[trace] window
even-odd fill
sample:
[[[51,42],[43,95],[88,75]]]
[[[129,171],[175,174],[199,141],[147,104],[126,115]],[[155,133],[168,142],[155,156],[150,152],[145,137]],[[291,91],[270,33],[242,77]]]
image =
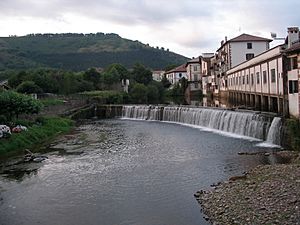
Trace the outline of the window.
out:
[[[275,69],[271,69],[271,82],[274,83],[276,79],[275,76]]]
[[[194,81],[198,81],[198,75],[196,74],[194,74]]]
[[[196,66],[193,66],[194,71],[198,71],[198,66],[194,65]]]
[[[250,60],[250,59],[254,58],[254,54],[253,53],[250,53],[246,54],[246,60]]]
[[[267,82],[267,75],[266,71],[263,71],[263,83],[266,84]]]
[[[289,94],[298,93],[298,81],[296,80],[290,80],[289,83]]]
[[[194,86],[197,90],[198,86],[198,83],[194,83]]]
[[[254,85],[254,81],[253,72],[251,75],[251,85]]]
[[[247,73],[246,78],[246,84],[249,84],[249,75]]]
[[[179,73],[179,78],[183,77],[182,76],[182,73]]]
[[[245,82],[245,76],[242,76],[242,83],[244,86]]]
[[[292,69],[297,69],[298,68],[297,61],[297,57],[293,57],[292,60]]]
[[[257,80],[257,84],[261,83],[260,82],[260,75],[258,71],[256,74]]]
[[[247,43],[247,49],[252,49],[252,43]]]

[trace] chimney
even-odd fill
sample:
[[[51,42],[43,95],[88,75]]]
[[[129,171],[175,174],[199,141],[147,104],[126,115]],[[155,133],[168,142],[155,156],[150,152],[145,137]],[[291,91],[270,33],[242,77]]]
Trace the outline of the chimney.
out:
[[[225,36],[225,42],[227,42],[227,36]]]
[[[289,27],[288,30],[288,48],[290,48],[293,44],[294,43],[299,41],[299,28],[297,27]]]

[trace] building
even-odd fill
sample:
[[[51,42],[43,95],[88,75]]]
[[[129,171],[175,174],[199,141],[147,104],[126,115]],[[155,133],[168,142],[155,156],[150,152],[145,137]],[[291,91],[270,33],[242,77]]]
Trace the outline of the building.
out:
[[[273,40],[246,34],[242,34],[238,36],[229,40],[225,36],[225,40],[221,42],[221,46],[217,50],[215,58],[216,67],[215,73],[217,77],[216,82],[215,88],[216,87],[220,90],[216,91],[219,93],[219,91],[223,92],[227,91],[227,84],[226,71],[246,61],[251,59],[265,51],[269,49],[269,43]]]
[[[284,85],[286,78],[286,73],[284,69],[284,58],[282,52],[284,49],[284,45],[280,45],[269,50],[227,71],[226,73],[228,81],[228,87],[229,99],[233,104],[242,105],[261,111],[269,111],[287,115],[287,101],[285,95]]]
[[[153,80],[158,81],[160,82],[162,79],[165,73],[165,71],[159,70],[155,71],[152,71],[152,76]]]
[[[241,105],[241,104],[262,111],[269,111],[278,113],[284,115],[290,115],[299,119],[300,110],[299,103],[299,82],[300,74],[299,70],[300,66],[300,36],[298,27],[288,28],[288,35],[285,44],[277,46],[249,60],[234,67],[226,72],[228,87],[229,99],[234,103]]]
[[[287,47],[287,48],[284,52],[287,58],[286,62],[288,86],[288,95],[289,109],[289,113],[290,115],[299,119],[300,117],[300,109],[299,105],[300,99],[299,91],[300,71],[300,37],[299,28],[297,27],[290,27],[292,28],[288,28],[288,37],[286,41]]]
[[[188,87],[190,92],[198,91],[202,90],[202,65],[201,67],[202,61],[200,56],[192,59],[186,62],[185,66],[187,72],[187,76],[188,82],[189,87]]]
[[[171,70],[165,72],[166,77],[170,82],[173,85],[179,82],[180,79],[184,77],[186,80],[187,78],[187,71],[184,63],[183,65],[181,65]]]

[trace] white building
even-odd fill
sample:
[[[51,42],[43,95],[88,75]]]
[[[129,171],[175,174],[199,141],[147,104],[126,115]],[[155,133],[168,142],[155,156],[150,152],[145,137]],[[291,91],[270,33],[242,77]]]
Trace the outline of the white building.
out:
[[[161,81],[164,75],[165,71],[159,70],[155,71],[152,71],[152,76],[153,80],[157,81]]]
[[[217,69],[217,86],[220,91],[227,91],[227,79],[225,75],[226,71],[244,62],[253,58],[269,49],[269,44],[272,40],[268,39],[247,34],[243,34],[229,40],[225,36],[225,41],[222,41],[220,47],[217,51],[216,57]]]
[[[287,104],[284,97],[284,80],[285,74],[283,65],[284,61],[282,52],[284,49],[284,45],[280,45],[269,50],[237,66],[227,71],[229,99],[237,103],[263,111],[270,111],[285,114],[287,111]]]
[[[297,27],[292,27],[288,29],[287,48],[285,52],[285,53],[287,57],[287,68],[288,90],[289,112],[289,114],[292,116],[299,119],[300,118],[300,114],[299,99],[300,98],[299,93],[300,70],[300,37],[299,28]]]
[[[166,77],[170,82],[173,85],[177,83],[180,79],[184,77],[185,79],[189,79],[187,77],[187,71],[185,67],[185,64],[182,65],[177,67],[171,70],[165,72]]]

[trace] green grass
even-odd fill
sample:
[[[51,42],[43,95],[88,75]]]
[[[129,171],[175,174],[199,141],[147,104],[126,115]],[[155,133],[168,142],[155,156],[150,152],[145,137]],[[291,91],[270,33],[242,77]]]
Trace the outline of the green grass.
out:
[[[40,123],[32,126],[28,128],[28,131],[24,131],[20,133],[13,133],[11,137],[7,139],[0,139],[0,155],[5,155],[16,154],[22,151],[27,148],[31,148],[39,144],[41,144],[52,139],[61,133],[65,133],[70,131],[73,126],[73,120],[57,117],[50,117],[46,118],[39,119]]]
[[[61,105],[64,104],[64,101],[60,99],[50,98],[48,99],[41,99],[40,102],[45,106]]]

